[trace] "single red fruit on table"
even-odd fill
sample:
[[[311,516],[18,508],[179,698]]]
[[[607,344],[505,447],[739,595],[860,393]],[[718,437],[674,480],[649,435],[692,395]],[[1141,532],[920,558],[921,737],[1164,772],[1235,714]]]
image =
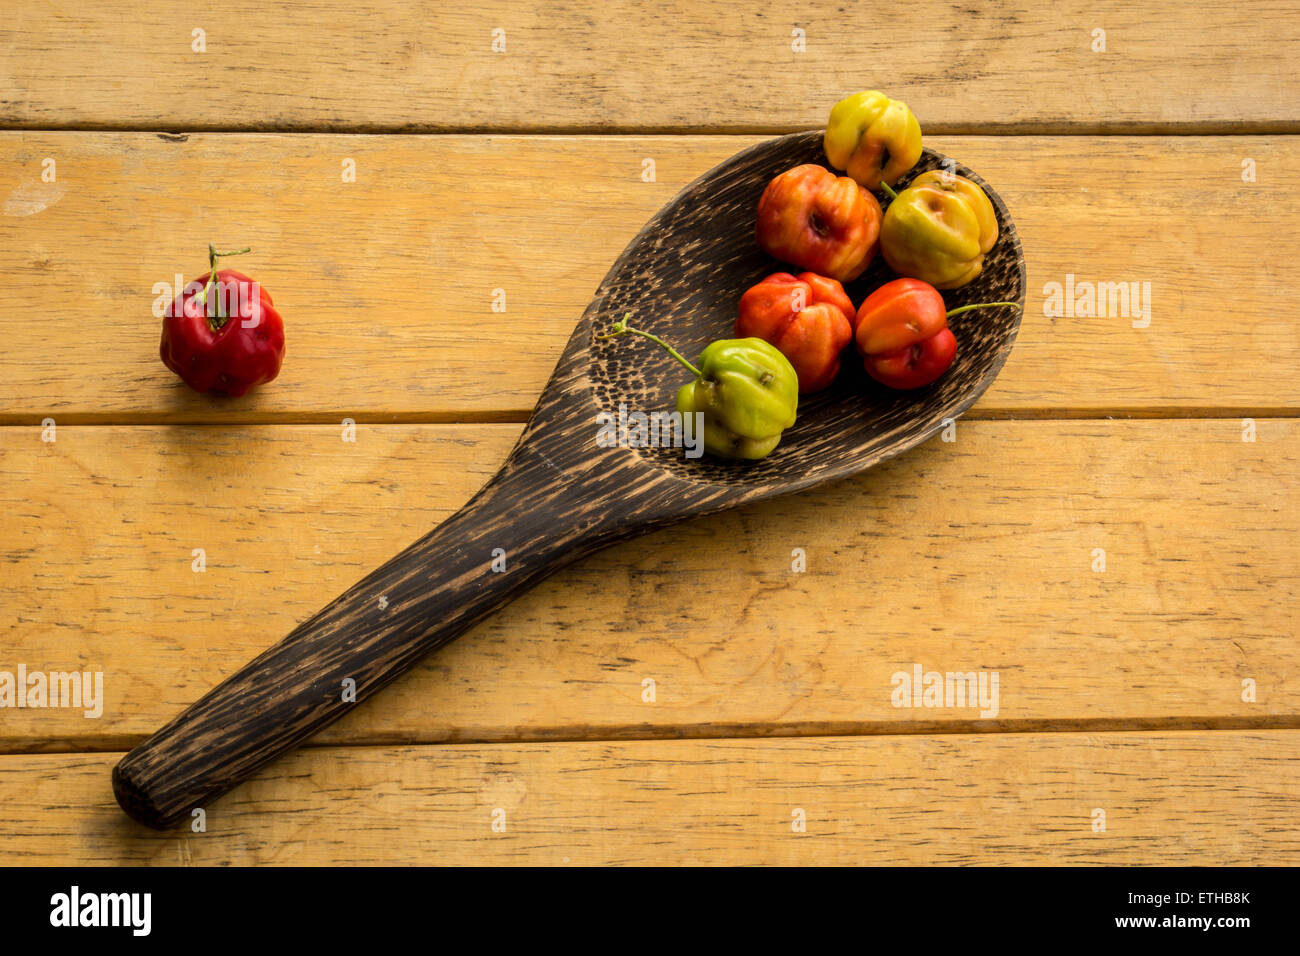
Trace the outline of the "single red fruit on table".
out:
[[[282,366],[285,341],[283,322],[267,291],[254,280],[234,270],[216,268],[219,258],[246,253],[248,249],[222,253],[209,246],[211,272],[188,284],[172,304],[164,318],[160,350],[163,363],[196,391],[241,396],[253,387],[274,380]]]
[[[756,233],[759,244],[770,256],[842,282],[850,281],[863,273],[878,251],[882,213],[876,198],[851,178],[837,176],[817,164],[804,164],[775,177],[766,188],[759,202]]]
[[[738,338],[757,337],[769,342],[785,355],[797,372],[800,393],[811,393],[827,387],[840,370],[840,354],[852,338],[855,309],[839,281],[807,271],[798,276],[783,272],[769,276],[745,292],[740,301],[735,333]]]
[[[931,384],[946,372],[956,357],[957,342],[947,322],[950,317],[974,309],[997,306],[1018,307],[1018,303],[1002,302],[964,305],[947,311],[942,295],[934,286],[916,278],[901,278],[885,284],[870,294],[858,309],[855,324],[855,338],[867,372],[875,379],[890,388],[908,390]]]

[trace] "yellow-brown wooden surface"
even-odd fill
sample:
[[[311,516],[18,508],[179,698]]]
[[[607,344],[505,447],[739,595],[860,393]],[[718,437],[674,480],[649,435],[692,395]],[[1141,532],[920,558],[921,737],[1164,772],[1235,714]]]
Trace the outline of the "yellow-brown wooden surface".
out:
[[[207,812],[207,833],[162,834],[143,831],[124,817],[102,785],[116,755],[17,755],[0,762],[0,821],[5,827],[7,863],[286,864],[366,864],[435,859],[452,863],[627,864],[654,865],[716,862],[796,864],[1181,864],[1191,857],[1207,865],[1279,863],[1300,854],[1293,813],[1300,791],[1295,730],[1235,732],[914,735],[785,739],[318,748],[296,752]]]
[[[1074,129],[1287,127],[1300,126],[1300,79],[1290,67],[1300,56],[1300,27],[1290,2],[1146,0],[1142,2],[934,2],[893,5],[886,12],[833,0],[776,0],[751,10],[727,0],[602,0],[490,0],[436,13],[422,0],[301,0],[291,3],[227,0],[218,6],[187,0],[125,0],[109,4],[61,0],[11,0],[0,33],[8,91],[0,105],[0,123],[51,128],[555,129],[710,129],[782,131],[822,124],[829,102],[883,78],[931,129]],[[1105,52],[1094,52],[1096,30],[1105,30]]]
[[[783,733],[905,732],[957,725],[969,730],[1031,726],[1270,725],[1300,719],[1300,657],[1285,596],[1300,590],[1300,431],[1294,419],[1260,419],[1255,443],[1243,443],[1240,420],[961,422],[953,434],[841,484],[692,522],[606,551],[544,583],[322,735],[322,741],[360,743]],[[59,670],[62,663],[105,672],[106,712],[90,721],[76,709],[6,710],[0,744],[10,750],[128,747],[327,601],[464,503],[510,449],[519,425],[361,425],[352,444],[337,426],[69,426],[43,444],[37,428],[0,430],[7,475],[0,499],[11,518],[0,603],[14,615],[3,644],[22,648],[29,670]],[[938,671],[996,670],[1001,674],[998,714],[894,707],[891,676],[916,664]],[[1242,680],[1255,680],[1259,698],[1243,703]],[[194,547],[205,549],[205,572],[192,570]],[[806,573],[792,571],[796,547],[806,553]],[[655,702],[641,699],[646,679],[656,682]],[[1097,548],[1105,550],[1105,572],[1092,570]],[[59,506],[37,510],[26,504],[39,497]]]
[[[10,133],[0,135],[0,193],[10,214],[0,235],[0,280],[9,291],[0,318],[0,423],[186,421],[415,421],[522,420],[533,405],[576,321],[614,257],[651,215],[689,181],[758,138],[749,136],[382,136],[195,134],[178,143],[154,134]],[[943,137],[927,141],[980,171],[1012,208],[1026,254],[1031,297],[1009,365],[973,411],[979,416],[1292,411],[1300,405],[1299,285],[1289,280],[1295,251],[1282,237],[1300,220],[1300,199],[1286,172],[1300,166],[1300,137]],[[237,402],[215,403],[158,371],[154,285],[204,273],[208,236],[195,236],[194,221],[204,222],[218,246],[257,236],[257,275],[286,315],[288,361],[276,385]],[[1047,317],[1042,288],[1071,274],[1080,282],[1150,282],[1150,316]],[[55,303],[69,310],[58,323],[31,320]],[[1258,182],[1239,178],[1245,157],[1257,162]],[[54,159],[58,182],[41,183],[42,162]],[[642,159],[655,159],[656,183],[642,182]],[[357,182],[342,182],[343,160],[357,162]],[[1233,337],[1226,369],[1223,328],[1229,312]],[[495,289],[504,289],[506,312],[493,312]]]
[[[839,3],[775,3],[749,13],[723,2],[548,4],[494,0],[454,14],[416,3],[126,3],[19,0],[0,26],[0,672],[102,671],[103,715],[90,719],[74,708],[0,708],[0,863],[1296,863],[1300,553],[1297,295],[1292,235],[1300,210],[1289,172],[1300,163],[1300,6],[1286,3],[918,4],[891,10],[888,34],[845,24]],[[954,431],[846,483],[673,527],[589,558],[551,578],[208,811],[206,832],[153,833],[128,821],[113,804],[108,774],[120,753],[468,499],[504,459],[587,299],[625,243],[681,186],[764,134],[816,127],[839,95],[874,85],[910,103],[934,147],[977,169],[1007,201],[1025,249],[1029,292],[1018,342],[999,379]],[[194,396],[157,361],[156,285],[201,274],[207,241],[255,247],[240,267],[263,281],[286,317],[287,357],[280,379],[237,401]],[[894,674],[923,671],[998,673],[998,709],[896,706]],[[1046,285],[1078,281],[1151,283],[1150,317],[1046,315]]]

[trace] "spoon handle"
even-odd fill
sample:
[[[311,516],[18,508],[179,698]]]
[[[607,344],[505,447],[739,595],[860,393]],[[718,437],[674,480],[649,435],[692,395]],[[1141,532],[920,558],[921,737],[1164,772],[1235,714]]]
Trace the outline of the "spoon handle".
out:
[[[171,827],[330,723],[400,675],[429,652],[449,642],[558,568],[634,530],[625,526],[617,531],[591,497],[540,486],[535,478],[501,473],[461,510],[294,629],[287,637],[243,667],[126,755],[113,771],[114,792],[120,805],[133,819],[160,830]]]

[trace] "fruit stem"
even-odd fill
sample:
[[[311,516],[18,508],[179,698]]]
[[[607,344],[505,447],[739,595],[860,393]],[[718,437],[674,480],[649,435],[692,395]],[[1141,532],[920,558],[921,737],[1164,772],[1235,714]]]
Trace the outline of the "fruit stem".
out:
[[[882,180],[879,186],[887,193],[891,200],[897,199],[898,193],[887,183]]]
[[[596,336],[598,340],[612,339],[627,333],[638,335],[653,341],[665,349],[669,354],[697,377],[702,379],[703,375],[699,370],[663,339],[651,333],[629,327],[627,323],[632,313],[628,312],[619,320],[612,325],[608,333]]]
[[[1019,307],[1019,303],[1015,302],[992,302],[994,303],[971,304],[955,308],[946,313],[946,317],[949,318],[961,313],[976,309],[1001,306],[1010,306]]]
[[[213,245],[209,243],[210,274],[204,287],[193,299],[201,305],[205,305],[208,296],[217,279],[217,263],[220,258],[241,255],[251,251],[251,247],[225,252],[218,252]],[[220,320],[214,324],[210,319],[209,323],[215,332],[225,324],[224,320],[228,317],[222,315],[221,300],[218,296],[214,318]]]

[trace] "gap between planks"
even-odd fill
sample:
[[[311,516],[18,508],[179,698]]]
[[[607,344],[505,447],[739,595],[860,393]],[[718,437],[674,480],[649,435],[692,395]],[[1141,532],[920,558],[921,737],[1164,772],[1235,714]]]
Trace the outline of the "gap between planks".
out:
[[[236,417],[217,420],[150,413],[60,413],[48,410],[19,413],[0,413],[0,427],[39,427],[43,418],[52,416],[58,425],[81,426],[153,426],[230,427],[337,424],[346,416],[357,424],[376,425],[439,425],[526,424],[533,409],[509,409],[475,412],[367,414],[342,409],[326,412],[291,411],[280,415],[262,409],[257,416],[246,419]],[[1104,420],[1232,420],[1241,418],[1288,419],[1300,417],[1300,408],[1281,406],[1230,407],[1226,406],[1117,406],[1108,408],[972,409],[962,416],[963,421],[1033,421],[1038,422]]]
[[[371,136],[418,135],[601,136],[605,135],[668,136],[776,136],[799,132],[815,127],[779,125],[682,126],[641,126],[633,124],[600,126],[562,125],[513,126],[414,124],[341,124],[337,125],[230,123],[172,125],[96,123],[55,124],[43,123],[0,123],[0,132],[117,133],[156,133],[169,138],[195,133],[250,133],[304,135],[362,135]],[[1214,120],[1201,122],[1160,123],[1156,122],[1075,124],[1058,122],[929,124],[923,129],[926,136],[1064,136],[1091,137],[1124,136],[1272,136],[1300,134],[1300,121],[1230,122]]]
[[[994,734],[1043,734],[1251,732],[1300,729],[1300,714],[1251,717],[1080,718],[1052,720],[1034,719],[996,720],[928,720],[902,724],[894,721],[814,722],[773,725],[753,724],[706,724],[660,728],[649,733],[643,725],[602,728],[598,734],[584,734],[577,728],[533,729],[509,734],[439,737],[416,734],[361,734],[346,740],[308,740],[295,749],[342,749],[423,746],[495,746],[520,744],[615,743],[682,740],[707,741],[782,739],[834,739],[891,736],[964,736]],[[99,738],[66,738],[25,746],[0,747],[0,757],[22,755],[124,753],[143,741],[144,735],[112,734]]]

